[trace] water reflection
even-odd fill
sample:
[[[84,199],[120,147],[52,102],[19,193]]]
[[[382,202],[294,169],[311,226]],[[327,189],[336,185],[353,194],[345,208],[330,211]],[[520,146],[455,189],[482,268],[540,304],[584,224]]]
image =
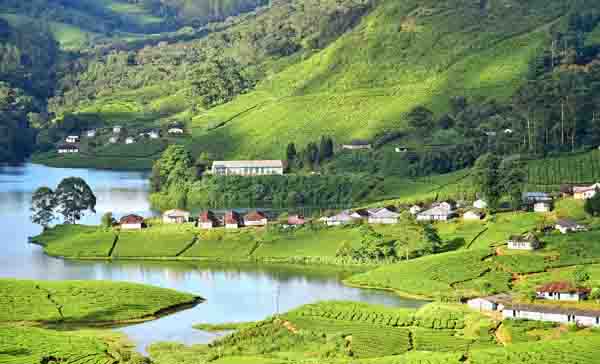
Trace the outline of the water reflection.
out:
[[[157,341],[176,341],[186,343],[202,343],[213,339],[216,335],[192,329],[191,324],[199,322],[216,323],[262,319],[279,311],[285,311],[306,303],[332,299],[343,299],[411,307],[419,306],[421,302],[401,299],[385,292],[369,291],[346,287],[339,281],[352,272],[339,270],[327,272],[290,267],[243,265],[212,265],[181,262],[160,262],[120,261],[116,262],[96,261],[67,261],[46,256],[40,247],[27,243],[27,237],[39,234],[40,228],[29,221],[29,208],[32,192],[44,185],[54,188],[65,177],[75,176],[84,178],[97,195],[97,214],[85,216],[82,223],[96,224],[104,212],[111,211],[117,215],[134,212],[146,216],[153,215],[148,202],[148,188],[147,175],[142,173],[99,171],[80,169],[55,169],[29,164],[24,166],[0,168],[0,247],[3,253],[0,257],[0,277],[61,280],[112,280],[142,283],[189,292],[204,297],[207,301],[194,308],[150,322],[119,329],[135,340],[141,350],[150,343]]]

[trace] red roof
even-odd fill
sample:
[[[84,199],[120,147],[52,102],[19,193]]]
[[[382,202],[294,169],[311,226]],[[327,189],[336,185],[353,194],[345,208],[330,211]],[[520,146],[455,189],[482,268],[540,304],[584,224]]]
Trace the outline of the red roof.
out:
[[[199,216],[199,222],[204,223],[214,222],[216,221],[216,217],[214,215],[211,211],[203,211]]]
[[[239,224],[239,215],[237,212],[233,211],[230,211],[226,213],[224,218],[225,224]]]
[[[249,213],[243,218],[247,221],[253,221],[258,222],[267,218],[266,217],[263,213],[256,211],[254,211]]]
[[[290,215],[288,218],[288,224],[291,225],[301,225],[305,224],[306,221],[304,216],[300,215]]]
[[[537,292],[552,293],[589,293],[591,290],[587,288],[577,287],[569,282],[563,282],[552,282],[544,285],[537,288]]]
[[[144,222],[144,218],[138,215],[130,214],[132,215],[127,215],[121,218],[120,220],[120,224],[140,224]]]

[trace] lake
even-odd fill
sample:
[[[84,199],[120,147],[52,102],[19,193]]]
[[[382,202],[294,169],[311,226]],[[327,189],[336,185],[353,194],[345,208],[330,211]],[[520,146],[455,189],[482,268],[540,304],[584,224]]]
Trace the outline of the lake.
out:
[[[405,307],[419,307],[423,301],[407,300],[386,292],[345,287],[340,281],[351,272],[327,269],[322,270],[247,264],[237,265],[221,265],[187,262],[142,262],[138,261],[92,262],[67,261],[46,256],[40,247],[28,243],[28,237],[39,234],[42,229],[29,221],[29,210],[32,193],[40,186],[47,186],[54,189],[63,178],[74,176],[84,178],[97,196],[97,213],[88,215],[81,222],[87,224],[97,224],[102,214],[110,211],[117,217],[130,213],[136,213],[147,217],[157,214],[151,210],[148,200],[149,186],[146,173],[54,168],[31,164],[15,167],[0,167],[0,244],[3,253],[0,257],[0,277],[8,278],[60,280],[110,280],[142,283],[184,291],[202,296],[207,301],[195,307],[151,322],[118,328],[132,338],[142,353],[148,344],[159,341],[175,341],[188,344],[209,342],[214,339],[216,334],[192,329],[192,324],[201,322],[208,323],[259,320],[279,312],[283,312],[307,303],[323,300],[350,300]]]

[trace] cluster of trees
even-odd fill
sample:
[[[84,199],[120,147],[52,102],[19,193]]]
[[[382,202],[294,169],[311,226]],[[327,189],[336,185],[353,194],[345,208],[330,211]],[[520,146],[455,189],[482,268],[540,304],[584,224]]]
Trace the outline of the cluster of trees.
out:
[[[418,224],[410,214],[403,214],[402,219],[403,225],[406,227],[402,237],[393,237],[386,240],[382,234],[375,231],[371,226],[365,225],[360,227],[363,238],[358,246],[354,246],[348,242],[343,242],[338,249],[336,253],[336,257],[349,258],[359,261],[394,261],[402,259],[411,259],[417,257],[438,253],[442,246],[442,240],[434,226],[430,224]]]
[[[74,110],[80,105],[119,91],[133,90],[152,85],[161,85],[162,92],[167,96],[181,90],[183,84],[188,91],[189,107],[210,107],[230,100],[236,95],[246,91],[269,74],[274,63],[268,61],[305,51],[309,52],[324,47],[356,23],[370,7],[369,3],[350,0],[303,1],[293,0],[276,4],[246,21],[191,40],[183,32],[181,38],[153,45],[149,39],[147,47],[124,47],[106,54],[104,50],[88,49],[79,56],[67,58],[60,68],[57,95],[50,100],[50,110],[57,113]],[[176,89],[169,88],[170,84],[176,85]],[[196,1],[205,4],[213,1]]]
[[[322,136],[320,140],[319,144],[312,142],[306,145],[304,149],[300,151],[297,150],[295,144],[293,143],[288,144],[286,151],[286,157],[288,168],[292,170],[306,168],[312,170],[334,157],[334,143],[332,138],[328,136]]]
[[[526,180],[526,173],[521,162],[518,158],[507,158],[503,159],[495,154],[485,154],[478,159],[474,166],[472,174],[473,180],[478,190],[486,200],[491,209],[496,209],[504,196],[508,196],[513,208],[519,208],[522,200],[522,190]]]
[[[65,223],[74,224],[78,222],[84,215],[86,211],[90,211],[95,214],[96,197],[88,184],[83,179],[76,177],[70,177],[62,180],[54,191],[48,187],[41,187],[36,190],[32,196],[31,215],[32,222],[40,225],[45,229],[57,218],[56,213],[60,214],[63,218]]]

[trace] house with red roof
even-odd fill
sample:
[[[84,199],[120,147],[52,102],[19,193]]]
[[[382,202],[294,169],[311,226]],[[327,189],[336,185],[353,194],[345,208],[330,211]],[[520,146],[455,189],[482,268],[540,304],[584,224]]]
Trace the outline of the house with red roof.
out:
[[[541,286],[536,289],[537,297],[541,299],[561,301],[578,301],[585,300],[591,291],[589,288],[578,287],[569,282],[564,281],[562,282],[552,282]]]
[[[289,215],[287,221],[288,225],[295,226],[300,226],[305,224],[306,222],[306,220],[304,216],[296,214],[297,215]]]
[[[121,217],[120,221],[120,226],[122,230],[140,230],[144,228],[145,226],[144,222],[144,218],[138,215],[132,214]]]
[[[198,227],[201,229],[211,229],[217,226],[218,226],[218,220],[217,218],[212,211],[208,210],[204,211],[199,215],[198,220]]]
[[[224,219],[224,224],[226,229],[237,229],[242,225],[241,222],[242,221],[240,216],[237,212],[233,211],[229,211],[225,214]]]
[[[247,226],[266,226],[268,223],[268,219],[264,213],[257,211],[252,211],[244,216],[244,225]]]

